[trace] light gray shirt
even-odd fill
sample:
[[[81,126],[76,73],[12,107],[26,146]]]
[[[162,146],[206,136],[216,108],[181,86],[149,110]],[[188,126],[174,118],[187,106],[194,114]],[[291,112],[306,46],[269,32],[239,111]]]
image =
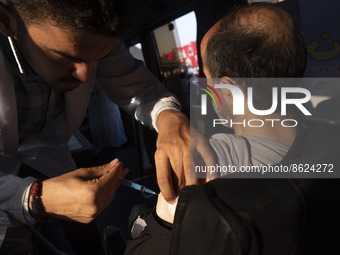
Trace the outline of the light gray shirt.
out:
[[[289,146],[270,140],[258,137],[252,136],[239,136],[232,134],[228,134],[221,133],[211,136],[210,142],[217,156],[220,165],[231,165],[236,167],[236,169],[240,169],[241,166],[251,166],[270,165],[274,165],[280,163],[283,158],[289,150]]]

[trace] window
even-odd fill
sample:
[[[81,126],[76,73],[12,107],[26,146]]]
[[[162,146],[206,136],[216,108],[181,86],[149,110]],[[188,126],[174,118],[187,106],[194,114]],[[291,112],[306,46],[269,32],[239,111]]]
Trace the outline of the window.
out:
[[[190,82],[190,78],[194,76],[198,76],[199,69],[198,64],[196,37],[197,26],[196,21],[196,17],[194,12],[191,12],[154,30],[154,35],[158,50],[160,67],[165,84],[169,90],[177,96],[183,105],[183,108],[189,105],[190,92],[189,88]]]

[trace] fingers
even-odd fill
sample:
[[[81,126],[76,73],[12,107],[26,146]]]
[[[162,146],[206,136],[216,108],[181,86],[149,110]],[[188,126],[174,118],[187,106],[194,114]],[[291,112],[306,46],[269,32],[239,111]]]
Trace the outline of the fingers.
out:
[[[105,165],[104,166],[104,170],[106,170],[103,174],[99,179],[99,185],[102,187],[109,185],[116,184],[117,188],[119,186],[118,181],[120,178],[124,178],[127,174],[129,170],[127,168],[123,168],[123,164],[117,159],[116,159]]]
[[[211,149],[209,145],[205,143],[203,144],[202,144],[198,147],[198,151],[203,159],[206,165],[208,166],[212,166],[212,165],[216,164],[215,158],[213,152],[212,154]]]
[[[189,153],[185,153],[183,157],[183,165],[185,177],[186,183],[186,185],[194,185],[198,184],[198,182],[197,178],[194,177],[196,176],[191,175],[191,171],[192,171],[190,167],[191,161],[190,163],[191,159],[190,152]]]
[[[191,153],[191,159],[192,167],[191,171],[195,171],[193,170],[195,166],[195,165],[199,165],[212,166],[216,165],[216,161],[210,145],[207,141],[203,136],[193,129],[191,131],[193,136],[191,142],[196,146],[193,146]],[[207,172],[206,181],[209,181],[217,177],[215,172],[213,173]]]
[[[172,179],[172,175],[171,171],[170,162],[167,154],[161,149],[159,147],[155,154],[155,161],[157,172],[157,181],[160,189],[165,199],[165,200],[170,201],[176,198],[175,193],[175,192],[173,188]]]
[[[94,167],[86,168],[82,169],[82,176],[86,179],[90,180],[92,179],[99,178],[111,170],[119,161],[119,159],[117,158],[106,164]]]
[[[116,190],[118,189],[120,185],[118,181],[120,178],[124,178],[128,172],[128,168],[123,168],[123,163],[117,160],[115,160],[105,165],[105,170],[108,170],[98,179],[98,183],[96,197],[96,202],[99,208],[98,212],[100,212],[110,204],[115,195]]]
[[[128,168],[123,168],[123,165],[117,158],[109,163],[98,167],[86,168],[78,169],[69,173],[44,181],[42,198],[47,213],[54,215],[58,217],[66,218],[82,222],[89,222],[100,214],[109,204],[112,200],[119,185],[118,180],[124,177],[128,172]]]
[[[212,166],[216,165],[216,161],[214,155],[211,150],[210,146],[207,144],[205,143],[200,146],[199,145],[198,151],[200,154],[206,166]],[[216,178],[217,177],[217,173],[216,172],[210,173],[212,172],[207,172],[207,181],[210,181]]]
[[[185,186],[188,185],[187,180],[188,182],[187,176],[189,176],[190,179],[190,161],[188,162],[187,163],[185,158],[187,154],[190,154],[188,149],[187,151],[185,147],[174,147],[171,151],[170,149],[167,156],[169,159],[170,165],[170,169],[172,169],[172,184],[174,192],[176,196],[179,194],[179,190]],[[187,172],[189,174],[187,175],[186,174]]]

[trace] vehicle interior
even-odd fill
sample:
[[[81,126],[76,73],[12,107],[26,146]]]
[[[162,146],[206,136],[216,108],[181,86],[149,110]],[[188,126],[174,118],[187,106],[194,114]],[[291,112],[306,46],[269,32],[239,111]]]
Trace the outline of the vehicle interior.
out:
[[[133,56],[143,61],[145,65],[182,103],[182,110],[189,118],[190,114],[190,78],[199,77],[204,77],[200,55],[200,43],[207,30],[234,7],[254,1],[240,0],[127,0],[116,1],[123,5],[125,27],[121,37]],[[108,130],[96,131],[114,136],[125,136],[120,143],[111,145],[98,145],[95,141],[95,135],[91,126],[95,120],[88,114],[81,127],[72,138],[69,143],[73,156],[79,167],[87,167],[107,163],[117,156],[130,171],[126,178],[143,185],[157,192],[159,191],[155,173],[154,156],[157,133],[149,128],[145,127],[123,111],[119,109],[115,112],[120,116],[124,134],[119,134],[109,126]],[[340,45],[338,39],[340,34],[335,29],[332,24],[339,24],[339,17],[329,15],[327,21],[323,22],[316,16],[307,18],[306,11],[311,12],[312,5],[305,1],[288,0],[280,1],[268,1],[275,2],[287,11],[302,28],[308,36],[306,43],[308,47],[308,65],[306,71],[306,77],[337,77],[340,72]],[[122,254],[128,234],[129,215],[134,205],[142,204],[148,207],[155,206],[156,196],[149,196],[125,187],[120,187],[113,202],[97,219],[96,224],[102,239],[106,241],[106,254]],[[321,79],[318,83],[311,85],[313,98],[313,109],[321,102],[327,100],[331,101],[331,106],[325,106],[321,112],[309,120],[312,123],[321,123],[325,125],[333,125],[337,130],[340,123],[340,116],[338,111],[328,111],[339,105],[339,101],[334,99],[339,92],[334,90]],[[47,245],[53,245],[57,242],[55,237],[51,237],[47,234],[45,238]],[[74,239],[83,246],[90,239],[81,234],[81,239]],[[313,32],[310,28],[317,19],[321,30]],[[328,116],[322,117],[326,111]],[[318,47],[314,46],[313,42],[317,43]],[[327,56],[321,56],[323,51]],[[316,58],[314,53],[320,53]],[[55,254],[59,254],[54,247]],[[69,250],[63,251],[68,254]]]

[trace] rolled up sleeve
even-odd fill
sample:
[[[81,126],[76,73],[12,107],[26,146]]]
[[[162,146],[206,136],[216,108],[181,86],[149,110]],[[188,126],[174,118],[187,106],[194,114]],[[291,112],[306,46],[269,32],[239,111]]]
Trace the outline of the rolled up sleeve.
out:
[[[1,225],[15,226],[21,223],[25,223],[29,224],[31,222],[27,222],[26,218],[24,214],[24,205],[25,193],[27,189],[36,179],[32,177],[22,178],[16,176],[11,174],[5,174],[0,172],[0,209],[2,212],[0,217]]]
[[[109,98],[127,112],[132,115],[144,125],[155,128],[157,130],[156,122],[158,115],[162,110],[169,109],[175,109],[180,110],[180,104],[174,95],[170,93],[144,65],[141,61],[134,59],[121,41],[117,39],[111,52],[99,62],[97,70],[97,81]]]

